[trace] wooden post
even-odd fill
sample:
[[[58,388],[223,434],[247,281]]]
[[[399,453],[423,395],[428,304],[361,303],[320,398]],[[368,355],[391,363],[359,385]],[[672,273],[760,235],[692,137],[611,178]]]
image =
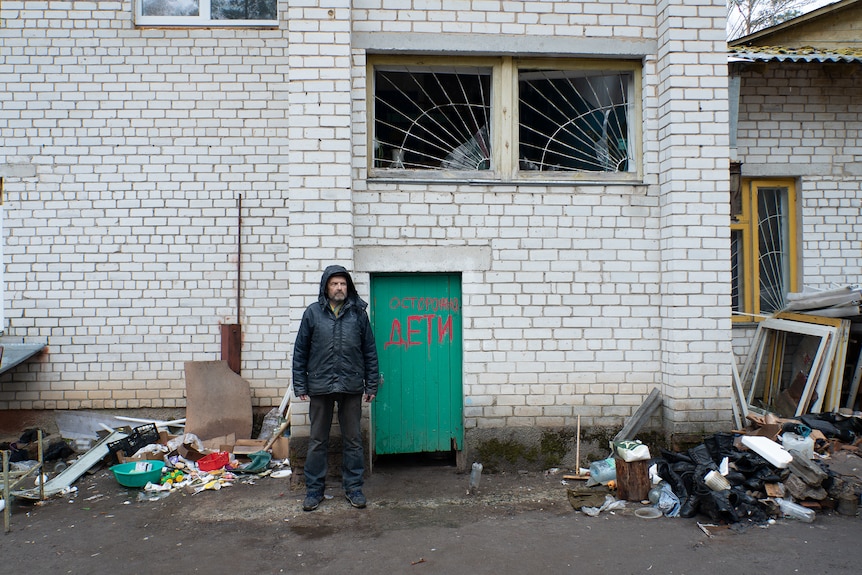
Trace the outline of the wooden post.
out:
[[[651,488],[648,470],[648,461],[644,460],[639,461],[627,462],[619,458],[615,458],[617,494],[618,499],[630,501],[642,501],[648,498],[650,487]]]

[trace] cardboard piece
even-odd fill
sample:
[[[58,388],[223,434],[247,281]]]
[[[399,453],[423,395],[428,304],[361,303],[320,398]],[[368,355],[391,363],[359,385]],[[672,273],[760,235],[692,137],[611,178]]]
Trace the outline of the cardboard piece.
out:
[[[264,440],[248,439],[238,439],[231,443],[219,445],[219,450],[228,452],[232,454],[237,458],[247,458],[249,454],[263,450],[265,442]]]
[[[125,456],[121,451],[116,453],[117,459],[119,463],[137,462],[159,460],[163,461],[167,453],[144,452],[129,456]]]
[[[251,437],[253,419],[251,395],[249,382],[232,371],[226,361],[185,362],[186,396],[186,432],[195,434],[202,441],[234,433],[236,437]]]
[[[168,453],[167,451],[158,453],[152,452],[139,452],[129,456],[125,456],[122,450],[115,453],[115,454],[119,463],[125,463],[135,461],[141,461],[164,460]],[[177,437],[169,434],[165,431],[159,431],[159,439],[157,443],[164,446],[167,446],[168,441]]]
[[[275,441],[272,446],[271,452],[274,459],[282,460],[284,459],[288,459],[290,455],[289,442],[289,437],[285,436],[279,436]]]

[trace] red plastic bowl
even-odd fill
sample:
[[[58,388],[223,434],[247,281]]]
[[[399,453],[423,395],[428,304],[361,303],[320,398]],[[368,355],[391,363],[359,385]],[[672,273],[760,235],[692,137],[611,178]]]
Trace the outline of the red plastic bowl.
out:
[[[223,468],[229,463],[230,455],[228,452],[215,452],[206,455],[197,461],[197,466],[200,471],[211,471]]]

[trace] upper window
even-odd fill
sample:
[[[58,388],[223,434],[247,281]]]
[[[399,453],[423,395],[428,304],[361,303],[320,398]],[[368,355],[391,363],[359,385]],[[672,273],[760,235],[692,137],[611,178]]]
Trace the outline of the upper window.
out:
[[[491,145],[489,131],[491,124],[491,70],[479,68],[380,66],[375,71],[375,129],[374,168],[425,170],[487,170],[491,168]]]
[[[629,157],[629,130],[631,72],[578,70],[520,70],[518,90],[519,130],[519,166],[521,170],[585,172],[628,172],[631,161]]]
[[[789,180],[739,180],[732,178],[734,182],[739,181],[741,185],[734,185],[731,194],[732,307],[735,321],[747,321],[778,312],[785,306],[787,293],[797,290],[798,279],[797,260],[797,220],[794,182]]]
[[[635,128],[639,123],[639,64],[633,62],[479,59],[462,61],[427,59],[420,62],[388,58],[371,59],[369,97],[371,102],[370,161],[371,177],[456,177],[494,179],[566,179],[626,181],[639,179],[639,134]]]
[[[278,26],[277,0],[136,0],[135,5],[136,15],[135,22],[139,25],[178,26]]]

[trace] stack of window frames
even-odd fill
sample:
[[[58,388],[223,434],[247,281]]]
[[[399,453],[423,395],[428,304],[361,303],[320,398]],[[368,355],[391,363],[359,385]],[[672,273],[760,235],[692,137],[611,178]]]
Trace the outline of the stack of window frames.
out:
[[[783,417],[795,417],[808,413],[837,410],[841,395],[850,325],[849,320],[783,312],[760,322],[754,337],[749,355],[740,374],[745,401],[748,410],[758,413],[773,413]]]

